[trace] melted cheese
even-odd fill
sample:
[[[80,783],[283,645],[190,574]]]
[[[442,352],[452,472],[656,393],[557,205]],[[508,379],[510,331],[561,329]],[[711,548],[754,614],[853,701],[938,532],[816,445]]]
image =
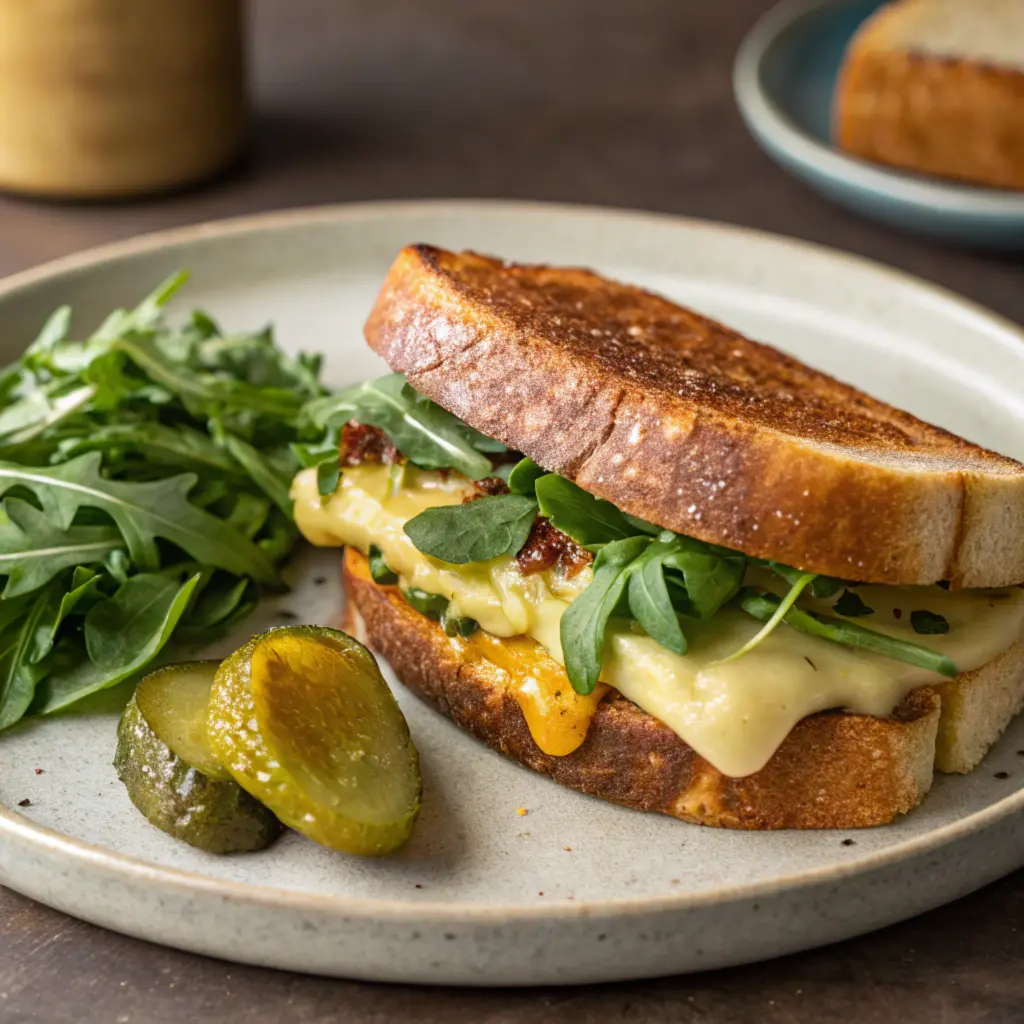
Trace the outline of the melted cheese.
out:
[[[609,687],[601,682],[590,695],[581,695],[572,689],[563,667],[557,662],[535,641],[527,637],[500,638],[480,629],[465,641],[455,637],[453,641],[465,658],[481,657],[503,669],[508,674],[510,690],[518,703],[533,739],[542,752],[554,756],[564,756],[578,748],[585,740],[591,719]]]
[[[688,654],[675,655],[626,623],[610,631],[602,679],[671,729],[726,776],[746,776],[761,769],[799,720],[818,711],[840,708],[884,718],[911,689],[942,677],[883,656],[848,648],[781,626],[745,657],[729,664],[717,664],[755,634],[761,625],[740,611],[724,609],[709,622],[685,621]],[[389,498],[386,469],[366,465],[345,470],[340,487],[329,499],[319,497],[314,470],[299,474],[293,487],[296,521],[304,536],[317,545],[349,544],[366,553],[373,544],[404,583],[449,598],[456,614],[473,618],[493,637],[529,637],[548,652],[551,662],[533,658],[527,671],[520,642],[495,644],[478,634],[470,642],[455,640],[468,655],[485,657],[506,671],[534,738],[547,754],[569,753],[581,743],[600,697],[579,698],[561,670],[560,616],[592,578],[588,568],[569,581],[549,572],[523,576],[509,557],[457,567],[422,555],[403,532],[404,523],[423,509],[461,502],[471,486],[458,475],[408,469],[402,490]],[[976,669],[1010,646],[1024,631],[1024,590],[947,592],[937,587],[861,587],[856,592],[876,613],[860,622],[872,628],[949,654],[962,672]],[[952,627],[946,636],[918,636],[910,626],[910,611],[925,609],[944,615]]]

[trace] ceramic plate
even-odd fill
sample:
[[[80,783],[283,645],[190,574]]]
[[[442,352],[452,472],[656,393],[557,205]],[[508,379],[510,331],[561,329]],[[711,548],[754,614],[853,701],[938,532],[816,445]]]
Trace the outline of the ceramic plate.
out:
[[[0,879],[20,891],[79,917],[150,940],[232,959],[283,968],[379,980],[486,985],[570,983],[655,976],[769,957],[862,933],[958,897],[1024,864],[1024,722],[1019,723],[970,777],[940,779],[919,810],[894,826],[858,832],[741,833],[702,828],[609,805],[559,787],[488,750],[395,685],[422,757],[426,791],[423,815],[410,844],[394,857],[369,861],[333,854],[291,833],[267,852],[218,859],[176,842],[148,825],[131,805],[111,766],[116,718],[100,714],[26,723],[0,739]],[[641,214],[525,204],[434,203],[343,207],[260,217],[153,236],[64,260],[0,284],[0,358],[13,359],[54,305],[69,301],[87,327],[115,305],[129,303],[175,267],[188,266],[194,275],[176,311],[202,304],[230,328],[274,322],[285,347],[322,350],[330,383],[340,385],[376,374],[382,366],[362,342],[361,324],[390,261],[402,245],[415,240],[488,251],[514,259],[587,264],[681,300],[980,443],[1024,458],[1024,344],[1012,325],[935,288],[877,265],[792,241],[719,225]],[[335,624],[340,608],[337,553],[305,552],[292,567],[295,591],[266,605],[243,633],[286,619]]]
[[[754,28],[741,46],[734,68],[734,90],[742,116],[758,142],[781,165],[830,198],[868,216],[907,230],[962,244],[997,249],[1024,249],[1024,193],[967,186],[888,168],[847,156],[832,146],[831,109],[835,80],[848,42],[862,21],[881,5],[882,0],[793,0],[771,10]]]

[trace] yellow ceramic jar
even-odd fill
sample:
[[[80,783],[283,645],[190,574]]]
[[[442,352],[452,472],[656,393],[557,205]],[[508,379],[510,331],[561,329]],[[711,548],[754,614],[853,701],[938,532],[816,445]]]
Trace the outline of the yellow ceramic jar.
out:
[[[245,127],[243,0],[0,0],[0,189],[71,198],[132,196],[174,188],[214,174],[235,157],[243,143]]]

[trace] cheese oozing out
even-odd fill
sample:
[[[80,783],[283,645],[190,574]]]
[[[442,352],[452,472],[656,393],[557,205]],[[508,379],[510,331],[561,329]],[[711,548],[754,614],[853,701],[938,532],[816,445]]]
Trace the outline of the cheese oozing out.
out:
[[[689,648],[685,655],[673,654],[627,621],[609,631],[601,679],[664,724],[722,773],[738,778],[760,771],[799,721],[815,712],[838,708],[884,718],[914,687],[946,681],[934,673],[873,653],[846,647],[781,626],[742,659],[719,665],[763,626],[738,609],[724,608],[709,621],[683,620]],[[365,554],[375,545],[403,584],[449,598],[454,614],[475,619],[490,638],[529,637],[549,654],[542,669],[527,660],[519,641],[497,645],[485,635],[470,641],[452,639],[466,655],[485,657],[507,671],[533,737],[546,754],[567,755],[581,743],[603,692],[583,698],[573,692],[564,671],[559,632],[561,615],[593,578],[589,567],[569,580],[553,572],[523,575],[509,556],[467,565],[450,565],[422,554],[403,531],[404,523],[426,508],[459,503],[473,488],[463,476],[407,467],[401,489],[392,495],[386,466],[365,465],[345,469],[336,493],[323,499],[318,492],[315,469],[299,473],[292,488],[297,525],[308,541],[321,546],[351,545]],[[978,668],[1013,644],[1024,633],[1024,589],[948,591],[938,587],[862,586],[856,592],[876,614],[858,621],[871,628],[948,654],[963,673]],[[910,625],[910,612],[922,608],[944,616],[951,626],[948,634],[919,636]]]

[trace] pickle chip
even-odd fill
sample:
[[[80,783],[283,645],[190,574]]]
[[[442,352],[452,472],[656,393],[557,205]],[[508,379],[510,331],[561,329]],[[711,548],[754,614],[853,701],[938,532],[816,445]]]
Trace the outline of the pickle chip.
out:
[[[114,764],[132,802],[152,824],[174,837],[205,851],[218,854],[258,851],[270,845],[283,830],[275,816],[234,781],[216,760],[207,735],[208,702],[217,662],[193,662],[160,668],[141,680],[119,723]]]
[[[377,855],[393,851],[409,837],[419,809],[422,789],[417,753],[406,722],[371,653],[345,633],[325,627],[287,625],[256,636],[222,663],[214,681],[209,704],[208,734],[218,760],[244,789],[272,810],[281,821],[322,845],[347,853]]]

